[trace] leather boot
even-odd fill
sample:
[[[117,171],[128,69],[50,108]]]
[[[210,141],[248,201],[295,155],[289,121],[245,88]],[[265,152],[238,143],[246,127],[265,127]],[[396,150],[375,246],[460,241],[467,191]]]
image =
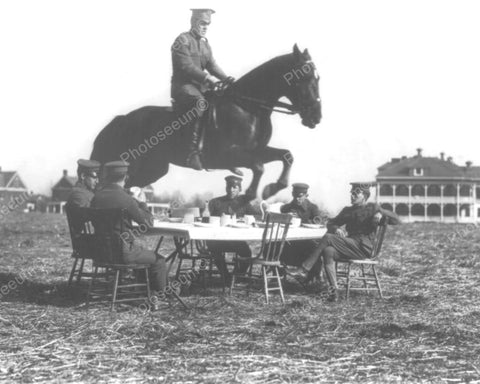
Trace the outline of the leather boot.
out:
[[[202,170],[203,168],[200,157],[201,153],[200,148],[199,149],[201,138],[201,134],[200,119],[196,119],[192,124],[192,134],[189,149],[189,154],[186,161],[187,166],[192,168],[196,170]]]

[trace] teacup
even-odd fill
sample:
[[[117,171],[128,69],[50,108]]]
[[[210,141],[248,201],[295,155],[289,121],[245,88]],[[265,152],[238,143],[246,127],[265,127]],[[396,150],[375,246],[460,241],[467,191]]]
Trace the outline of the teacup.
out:
[[[245,214],[244,219],[245,224],[250,225],[254,224],[256,221],[254,216],[252,215],[246,215]]]
[[[301,218],[295,217],[294,216],[291,220],[291,226],[292,228],[299,227],[301,224]]]
[[[213,226],[220,226],[220,217],[218,216],[210,216],[209,221],[209,223]]]
[[[230,215],[222,215],[220,219],[220,226],[226,226],[230,224],[231,224],[231,219]]]
[[[184,215],[183,222],[184,223],[192,224],[194,223],[194,219],[195,217],[193,213],[187,213]]]

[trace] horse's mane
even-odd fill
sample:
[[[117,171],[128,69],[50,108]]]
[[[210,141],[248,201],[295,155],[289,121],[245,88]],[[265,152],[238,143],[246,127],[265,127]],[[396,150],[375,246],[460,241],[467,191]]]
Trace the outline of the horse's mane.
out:
[[[278,79],[285,80],[281,77],[293,69],[295,60],[294,55],[291,53],[276,57],[260,65],[239,78],[231,87],[233,91],[244,95],[261,94],[267,89],[271,89],[277,85],[279,87],[283,87],[283,84],[277,84],[279,83]]]

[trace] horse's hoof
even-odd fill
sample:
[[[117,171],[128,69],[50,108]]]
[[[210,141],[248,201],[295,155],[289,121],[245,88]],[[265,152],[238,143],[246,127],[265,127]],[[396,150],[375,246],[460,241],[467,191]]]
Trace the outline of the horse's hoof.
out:
[[[279,191],[285,188],[286,187],[282,184],[278,183],[270,183],[264,187],[262,194],[262,199],[265,200],[274,195]]]
[[[231,168],[230,171],[231,172],[238,176],[244,176],[244,174],[240,169],[235,167],[236,168]]]

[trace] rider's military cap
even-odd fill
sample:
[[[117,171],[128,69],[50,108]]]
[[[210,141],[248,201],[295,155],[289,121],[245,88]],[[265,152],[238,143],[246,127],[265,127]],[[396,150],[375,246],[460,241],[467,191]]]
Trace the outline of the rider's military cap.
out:
[[[192,13],[192,19],[198,20],[202,20],[208,22],[212,21],[211,20],[211,15],[215,13],[215,11],[211,9],[191,9]]]
[[[307,193],[309,188],[309,185],[305,183],[293,183],[292,186],[292,192],[297,193]]]
[[[105,172],[107,176],[110,175],[121,176],[126,175],[128,171],[129,163],[124,161],[119,160],[121,161],[115,161],[109,162],[104,165]]]
[[[99,171],[101,165],[98,161],[92,160],[79,159],[77,162],[78,166],[77,170],[78,170],[79,173],[87,173],[91,174],[95,176],[94,174]]]
[[[227,184],[228,185],[232,185],[236,186],[237,185],[241,186],[241,183],[243,179],[240,177],[231,175],[226,177],[225,176],[225,180]]]

